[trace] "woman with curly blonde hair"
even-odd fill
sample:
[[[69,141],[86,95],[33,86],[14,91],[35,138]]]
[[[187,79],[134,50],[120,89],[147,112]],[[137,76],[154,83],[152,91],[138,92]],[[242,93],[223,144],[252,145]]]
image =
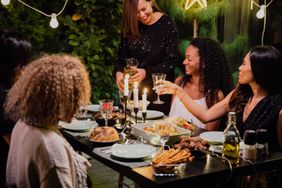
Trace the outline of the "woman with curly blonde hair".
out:
[[[18,121],[12,133],[11,145],[8,158],[6,179],[8,186],[25,187],[87,187],[86,182],[86,169],[89,164],[86,159],[76,153],[59,132],[58,127],[58,121],[70,122],[75,112],[81,104],[88,103],[90,96],[90,86],[87,71],[79,59],[73,56],[60,54],[62,55],[46,55],[34,61],[26,67],[20,77],[8,93],[5,105],[5,113],[12,119]]]

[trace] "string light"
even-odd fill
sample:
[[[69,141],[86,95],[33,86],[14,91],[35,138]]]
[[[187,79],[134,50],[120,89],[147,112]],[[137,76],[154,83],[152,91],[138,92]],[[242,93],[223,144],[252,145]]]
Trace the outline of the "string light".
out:
[[[261,5],[259,10],[256,15],[256,16],[258,19],[262,19],[265,15],[265,10],[266,6],[265,5]]]
[[[4,5],[8,5],[10,2],[10,0],[1,0],[1,3]]]
[[[190,4],[190,0],[186,0],[185,7],[186,10],[188,10],[191,6],[197,2],[202,8],[207,8],[207,0],[193,0]]]
[[[274,1],[272,0],[267,4],[266,5],[266,0],[264,0],[264,4],[260,5],[258,4],[253,0],[251,0],[250,9],[253,10],[253,5],[256,5],[259,9],[260,10],[256,13],[256,17],[259,19],[263,19],[262,18],[264,19],[263,26],[263,28],[261,38],[261,45],[264,45],[264,37],[266,26],[266,20],[267,22],[266,15],[266,10],[269,5]]]
[[[51,18],[50,23],[50,27],[53,28],[57,28],[59,25],[59,21],[58,23],[57,17],[62,13],[65,8],[68,1],[69,0],[66,0],[64,4],[62,9],[57,13],[47,14],[42,11],[37,9],[26,3],[20,0],[16,0],[21,3],[25,6],[32,9],[33,10],[47,17],[50,17]],[[1,0],[1,3],[4,5],[8,5],[10,2],[10,0]]]
[[[264,18],[265,14],[266,14],[266,8],[274,1],[272,0],[271,0],[267,5],[265,0],[264,4],[260,5],[258,4],[253,0],[251,0],[251,4],[250,9],[253,10],[253,5],[256,5],[259,9],[259,10],[256,15],[257,18],[260,19]]]

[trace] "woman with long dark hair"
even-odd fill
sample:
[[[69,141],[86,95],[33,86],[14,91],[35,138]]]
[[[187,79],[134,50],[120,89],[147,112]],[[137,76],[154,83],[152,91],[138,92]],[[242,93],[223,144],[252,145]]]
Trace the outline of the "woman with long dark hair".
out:
[[[182,88],[175,84],[167,81],[160,81],[163,85],[159,86],[158,91],[161,94],[169,93],[177,95],[188,110],[203,122],[209,122],[218,119],[230,111],[235,111],[237,115],[237,126],[242,137],[245,130],[250,129],[254,130],[259,129],[267,129],[268,133],[268,141],[270,150],[275,151],[282,151],[282,102],[281,98],[282,88],[282,80],[281,76],[282,70],[282,66],[281,55],[278,50],[271,46],[260,46],[251,50],[245,57],[242,64],[239,68],[239,72],[238,83],[235,89],[231,92],[220,102],[207,109],[202,106],[197,104]]]
[[[185,54],[185,60],[182,62],[185,67],[185,75],[177,78],[175,82],[177,84],[197,103],[205,107],[205,108],[209,108],[216,103],[220,101],[231,91],[233,86],[231,74],[225,55],[219,44],[215,41],[211,39],[195,38],[186,49]],[[202,129],[211,131],[212,130],[217,130],[219,126],[220,122],[216,121],[210,122],[206,124],[203,123],[199,120],[192,114],[186,108],[177,96],[174,96],[170,111],[169,116],[179,116],[190,122],[198,126],[199,130],[203,131]],[[196,132],[197,135],[197,129]]]
[[[14,126],[15,122],[5,117],[3,110],[3,104],[6,98],[7,93],[25,65],[28,63],[31,57],[31,52],[32,46],[28,39],[17,32],[10,30],[6,29],[0,31],[0,187],[3,187],[4,185],[6,173],[6,165],[11,136],[11,133]]]

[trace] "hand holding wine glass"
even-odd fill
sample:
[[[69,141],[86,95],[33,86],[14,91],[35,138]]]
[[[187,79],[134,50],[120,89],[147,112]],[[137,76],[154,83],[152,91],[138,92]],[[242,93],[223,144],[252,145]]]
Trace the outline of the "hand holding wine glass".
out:
[[[165,80],[166,76],[166,74],[162,73],[153,73],[152,75],[154,86],[155,87],[156,87],[160,84],[159,81],[161,80]],[[158,93],[157,94],[157,100],[152,103],[157,104],[164,104],[164,102],[160,100],[160,97]]]
[[[112,111],[113,105],[113,100],[109,99],[102,99],[104,100],[99,100],[101,114],[102,116],[105,120],[105,126],[108,126],[108,120],[110,117]]]

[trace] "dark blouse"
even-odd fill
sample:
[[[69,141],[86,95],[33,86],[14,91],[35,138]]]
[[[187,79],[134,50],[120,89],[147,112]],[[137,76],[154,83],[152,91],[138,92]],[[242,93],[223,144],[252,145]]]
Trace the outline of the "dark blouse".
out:
[[[281,97],[277,96],[267,96],[261,100],[255,107],[251,112],[245,121],[244,123],[243,120],[243,112],[241,112],[237,113],[237,127],[240,133],[241,137],[243,137],[244,131],[250,129],[254,130],[259,129],[266,129],[268,132],[268,141],[269,149],[273,151],[279,151],[279,145],[277,133],[277,124],[279,116],[279,112],[281,111],[282,107]]]
[[[139,62],[138,68],[142,68],[146,70],[146,78],[140,84],[140,93],[145,86],[148,90],[148,99],[151,102],[156,99],[155,92],[151,90],[153,86],[152,78],[151,74],[160,72],[161,73],[166,73],[166,80],[174,81],[174,71],[175,67],[178,62],[179,58],[178,46],[177,40],[178,32],[174,21],[169,17],[163,14],[157,22],[151,25],[145,25],[139,22],[139,26],[140,38],[132,41],[125,35],[121,35],[121,40],[118,51],[118,57],[114,67],[113,75],[115,76],[118,71],[122,72],[126,64],[126,58],[136,58]],[[165,104],[167,108],[165,113],[168,114],[169,110],[171,96],[167,95],[165,96],[161,96],[161,99],[166,100]],[[165,111],[163,105],[158,105],[160,111]],[[152,103],[148,108],[152,107]]]
[[[12,130],[14,126],[14,122],[13,122],[5,117],[4,112],[3,105],[6,98],[7,93],[7,89],[0,83],[0,188],[1,186],[5,182],[6,166],[7,159],[9,148],[9,146],[4,139],[3,136],[7,134],[11,134]]]

